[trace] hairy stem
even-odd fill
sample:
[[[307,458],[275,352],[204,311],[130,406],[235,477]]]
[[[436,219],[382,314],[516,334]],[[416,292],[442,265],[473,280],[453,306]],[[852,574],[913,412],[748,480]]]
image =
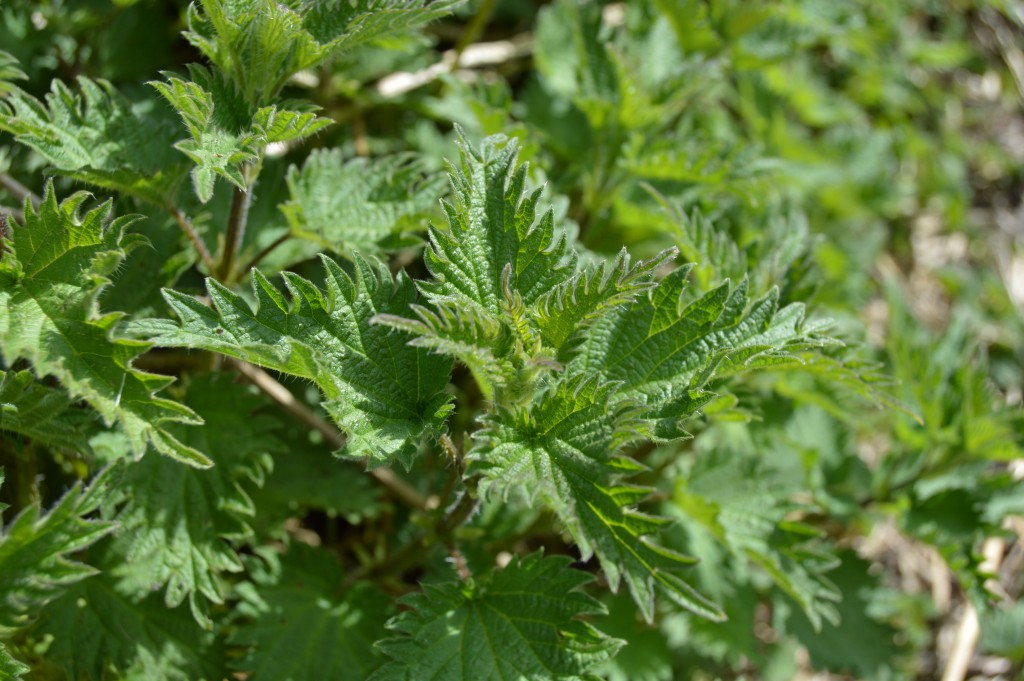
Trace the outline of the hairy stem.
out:
[[[338,430],[322,419],[312,410],[300,401],[285,387],[262,369],[240,360],[228,359],[228,363],[277,403],[288,413],[299,421],[320,433],[331,447],[339,449],[345,445],[345,438]],[[410,507],[421,511],[426,509],[428,504],[425,497],[388,469],[378,468],[368,472],[398,499]]]
[[[292,234],[288,232],[279,237],[259,252],[239,270],[239,277],[255,268],[260,262],[279,246],[291,238]]]
[[[215,264],[211,255],[202,240],[199,236],[187,215],[175,206],[169,204],[165,206],[182,230],[189,238],[201,260],[209,272],[213,272]]]
[[[216,274],[216,278],[223,283],[228,283],[232,277],[235,258],[243,242],[246,228],[251,197],[252,184],[250,182],[245,190],[235,187],[230,210],[224,249]]]
[[[0,186],[9,194],[18,201],[22,203],[27,199],[30,201],[34,209],[38,210],[42,200],[41,198],[6,172],[0,172]]]

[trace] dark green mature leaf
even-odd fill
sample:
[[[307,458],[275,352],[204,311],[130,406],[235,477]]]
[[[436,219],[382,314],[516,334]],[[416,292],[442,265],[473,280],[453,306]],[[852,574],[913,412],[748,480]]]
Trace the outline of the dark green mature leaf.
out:
[[[605,607],[579,589],[593,579],[592,575],[568,568],[572,560],[563,556],[544,557],[536,552],[495,573],[482,586],[452,583],[425,586],[424,592],[402,599],[412,609],[396,617],[387,625],[402,636],[377,644],[393,660],[370,677],[370,681],[415,681],[428,678],[440,681],[481,681],[557,679],[567,681],[596,678],[590,671],[614,654],[622,642],[608,637],[577,618],[605,613]]]
[[[74,94],[62,81],[54,80],[45,104],[19,88],[9,85],[9,96],[0,101],[0,130],[12,133],[17,141],[37,151],[61,173],[94,185],[123,192],[159,204],[165,203],[174,195],[184,174],[182,165],[176,163],[170,145],[180,133],[174,121],[160,114],[153,101],[129,102],[109,82],[79,77],[77,82],[82,94]]]
[[[236,610],[240,623],[230,641],[245,648],[245,656],[235,664],[251,681],[319,681],[323,679],[365,679],[382,663],[382,657],[372,644],[385,633],[385,623],[392,609],[389,598],[369,585],[358,585],[343,591],[339,587],[342,572],[339,563],[330,553],[300,544],[293,544],[277,566],[277,557],[269,552],[262,553],[272,568],[255,567],[253,581],[238,585],[241,601]]]
[[[0,430],[20,434],[37,442],[84,453],[89,450],[88,437],[85,427],[92,419],[93,415],[89,412],[72,408],[72,401],[64,391],[48,387],[37,381],[30,371],[0,372]]]
[[[254,523],[258,531],[273,531],[290,518],[301,517],[310,510],[322,511],[330,518],[342,518],[355,525],[361,520],[378,515],[382,508],[381,487],[350,462],[342,461],[330,455],[329,449],[325,445],[313,446],[302,431],[300,438],[291,441],[288,448],[275,457],[274,471],[268,475],[264,485],[251,493],[257,516]]]
[[[121,526],[114,538],[114,551],[124,556],[124,561],[110,569],[121,591],[141,598],[166,586],[165,605],[173,609],[187,599],[198,622],[209,626],[204,600],[221,605],[227,590],[223,575],[243,570],[233,543],[249,538],[255,511],[247,489],[262,483],[271,464],[269,453],[278,446],[272,434],[273,422],[254,413],[266,402],[250,392],[247,386],[231,382],[226,374],[195,380],[189,387],[186,403],[206,421],[203,429],[189,429],[182,437],[209,454],[216,466],[205,471],[181,466],[165,458],[148,457],[128,468],[119,487],[125,502],[117,517]]]
[[[136,235],[123,236],[125,227],[133,218],[123,216],[107,224],[111,209],[109,202],[79,217],[78,210],[89,196],[81,191],[59,204],[51,183],[37,212],[26,205],[23,226],[12,232],[0,262],[0,355],[8,365],[21,358],[30,361],[37,377],[55,376],[74,398],[83,399],[98,411],[108,425],[117,422],[129,438],[132,454],[140,459],[150,444],[159,452],[194,466],[210,466],[209,459],[171,434],[167,425],[174,422],[194,424],[201,422],[191,410],[177,403],[153,395],[173,379],[132,369],[132,360],[148,347],[148,343],[111,337],[121,313],[98,313],[97,297],[108,283],[107,277],[122,261],[127,250],[141,243]]]
[[[160,598],[154,595],[139,601],[120,592],[106,573],[78,584],[47,607],[33,633],[41,637],[52,635],[53,639],[47,651],[47,657],[66,671],[69,679],[103,679],[113,672],[114,678],[177,681],[220,681],[226,676],[223,667],[223,652],[212,634],[199,627],[185,608],[168,609]]]
[[[897,629],[871,612],[871,601],[879,601],[883,592],[887,590],[870,571],[871,565],[851,551],[845,551],[840,556],[840,565],[830,575],[844,597],[837,605],[839,617],[837,622],[817,628],[800,612],[791,613],[786,627],[807,647],[815,667],[836,672],[851,673],[857,678],[872,679],[886,678],[886,673],[896,667],[895,663],[902,650],[896,638]]]
[[[394,457],[409,466],[423,436],[439,433],[452,406],[445,391],[450,371],[451,361],[407,345],[410,336],[369,324],[377,313],[406,314],[416,294],[412,282],[403,272],[393,279],[387,267],[356,258],[354,280],[332,259],[323,256],[327,290],[321,291],[308,281],[289,272],[283,277],[294,302],[289,306],[279,291],[257,270],[253,275],[253,290],[257,305],[255,309],[234,293],[210,279],[207,286],[215,309],[210,309],[195,299],[170,290],[164,295],[183,321],[180,325],[169,322],[143,322],[135,328],[160,345],[212,350],[315,382],[326,398],[325,408],[348,435],[347,455],[368,457],[370,465],[384,465]]]
[[[116,523],[85,517],[107,500],[115,477],[114,469],[109,468],[99,474],[87,488],[77,484],[71,488],[47,514],[41,516],[39,506],[29,506],[0,532],[0,590],[0,636],[27,624],[44,605],[61,595],[68,587],[97,573],[95,568],[72,559],[70,555],[91,545],[114,529]]]
[[[30,671],[28,667],[12,657],[4,645],[0,642],[0,681],[17,681]]]
[[[305,0],[284,4],[268,0],[202,0],[189,7],[186,38],[225,74],[232,74],[247,102],[261,106],[273,98],[295,73],[315,66],[334,54],[406,31],[447,14],[459,2],[451,0],[358,0],[351,2],[324,2]]]
[[[637,418],[637,405],[619,397],[615,385],[577,374],[561,379],[531,407],[514,413],[503,412],[488,418],[486,428],[477,434],[478,444],[469,454],[470,473],[478,472],[485,476],[482,491],[493,489],[505,495],[512,489],[523,489],[531,499],[539,497],[556,513],[577,544],[584,560],[596,554],[612,589],[616,591],[623,577],[646,620],[654,619],[654,584],[658,584],[674,601],[702,616],[720,620],[722,612],[675,573],[692,565],[695,560],[644,540],[669,521],[637,511],[631,507],[647,497],[651,489],[623,483],[621,479],[642,469],[639,463],[619,455],[620,446],[643,436],[644,423]]]
[[[374,255],[391,242],[400,244],[403,233],[417,229],[420,221],[435,205],[442,192],[442,180],[440,176],[427,175],[421,162],[415,156],[401,155],[371,160],[360,158],[345,160],[340,150],[319,150],[311,153],[301,168],[294,166],[288,172],[287,181],[292,198],[280,207],[295,236],[313,240],[325,248],[351,256],[354,251]]]
[[[701,526],[736,556],[748,559],[765,570],[776,584],[800,606],[817,631],[825,620],[834,625],[839,621],[835,603],[840,600],[840,593],[824,574],[839,565],[837,559],[814,544],[822,537],[820,531],[789,517],[801,508],[790,501],[785,487],[777,474],[763,466],[754,458],[737,455],[705,454],[687,478],[677,481],[674,502],[684,514],[684,523]]]

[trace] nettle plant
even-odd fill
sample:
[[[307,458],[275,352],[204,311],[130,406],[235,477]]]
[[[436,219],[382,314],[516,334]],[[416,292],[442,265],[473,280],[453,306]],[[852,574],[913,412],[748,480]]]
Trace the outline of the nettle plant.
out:
[[[268,277],[254,266],[261,220],[252,204],[270,144],[294,145],[330,125],[311,103],[281,97],[291,78],[343,53],[414,29],[451,11],[451,2],[373,0],[339,3],[206,0],[189,8],[187,38],[210,62],[150,83],[161,98],[128,98],[105,81],[55,82],[43,102],[13,84],[21,72],[11,58],[0,64],[0,128],[47,162],[52,172],[113,196],[98,206],[81,190],[60,198],[67,181],[48,181],[40,197],[26,190],[23,212],[5,218],[0,276],[1,424],[23,481],[44,468],[80,479],[45,513],[30,498],[0,536],[0,679],[21,678],[30,670],[70,678],[222,679],[236,670],[250,679],[593,679],[623,644],[601,631],[602,593],[628,590],[640,619],[654,622],[661,601],[716,622],[726,615],[689,577],[698,559],[678,551],[656,503],[672,497],[736,555],[757,565],[816,625],[837,619],[838,592],[826,575],[838,563],[816,528],[801,519],[814,508],[756,496],[756,471],[738,466],[734,477],[758,507],[728,516],[694,490],[673,491],[654,455],[683,441],[701,413],[745,420],[744,401],[783,371],[807,372],[853,394],[890,404],[872,375],[840,360],[841,347],[798,301],[779,302],[787,271],[777,258],[750,277],[718,277],[742,260],[736,247],[699,220],[689,224],[699,277],[673,248],[646,260],[589,253],[535,185],[515,139],[458,135],[458,157],[446,167],[450,189],[409,156],[347,160],[338,152],[317,151],[287,173],[286,237],[324,246],[345,257],[320,256],[321,270]],[[431,219],[417,279],[386,260],[439,200],[444,216]],[[205,295],[166,287],[161,294],[172,313],[132,297],[145,277],[173,282],[195,270],[206,274]],[[308,406],[299,380],[294,396],[277,381],[290,376],[314,384],[342,439]],[[344,458],[365,462],[369,475],[337,460],[288,421],[296,414]],[[318,535],[298,524],[323,522],[324,509],[347,519],[343,537],[334,523]],[[368,480],[379,483],[400,512],[381,512],[381,494]],[[159,223],[181,229],[184,257]],[[168,357],[179,382],[153,368]],[[207,210],[226,189],[231,204]]]

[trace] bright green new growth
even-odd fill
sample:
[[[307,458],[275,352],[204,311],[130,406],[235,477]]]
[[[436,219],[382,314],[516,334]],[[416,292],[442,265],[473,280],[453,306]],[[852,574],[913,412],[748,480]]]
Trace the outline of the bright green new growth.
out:
[[[462,141],[461,163],[450,167],[455,200],[445,203],[448,229],[433,228],[426,261],[434,278],[419,285],[436,308],[414,307],[418,320],[380,314],[374,320],[419,336],[412,344],[448,354],[468,365],[494,406],[468,455],[468,476],[482,476],[481,491],[503,495],[521,489],[553,510],[576,542],[584,559],[596,554],[614,591],[624,579],[646,620],[653,620],[655,584],[682,606],[713,620],[725,615],[677,574],[696,561],[646,540],[668,521],[635,510],[652,490],[624,482],[645,467],[621,453],[625,445],[689,437],[680,425],[716,395],[707,387],[732,375],[758,369],[797,368],[809,361],[797,355],[830,342],[817,334],[825,325],[804,323],[801,304],[778,310],[776,290],[750,301],[746,279],[735,286],[726,281],[688,302],[685,286],[690,267],[679,267],[658,283],[654,272],[672,259],[673,250],[631,267],[628,255],[621,252],[612,265],[584,268],[554,225],[550,210],[537,218],[540,190],[525,191],[527,166],[516,164],[516,144],[500,136],[488,138],[477,149]]]
[[[190,5],[188,15],[189,30],[183,35],[223,72],[230,75],[248,102],[259,105],[267,104],[294,74],[316,66],[328,58],[359,46],[395,36],[445,15],[458,3],[452,0],[359,0],[342,2],[294,1],[285,5],[269,0],[204,0]]]
[[[623,642],[609,637],[577,618],[605,613],[605,607],[579,589],[593,580],[592,575],[569,568],[572,559],[562,556],[543,557],[539,552],[516,560],[479,585],[450,583],[425,587],[423,592],[402,599],[412,609],[394,618],[387,626],[401,636],[379,642],[379,647],[394,660],[373,674],[369,681],[413,681],[430,678],[439,681],[499,681],[509,679],[584,681],[597,678],[588,672],[613,655]]]
[[[192,180],[197,195],[204,204],[212,198],[217,175],[223,177],[242,190],[248,190],[250,179],[246,175],[245,167],[259,162],[263,150],[268,144],[297,141],[314,134],[331,124],[331,120],[318,117],[311,111],[297,111],[272,105],[258,107],[247,101],[234,83],[221,74],[198,65],[189,65],[190,81],[166,73],[168,81],[150,83],[179,114],[191,137],[173,145],[193,162]]]
[[[129,439],[131,455],[139,459],[151,444],[157,451],[194,466],[210,466],[208,458],[170,433],[170,423],[202,423],[190,409],[176,402],[154,396],[173,380],[134,369],[131,361],[149,347],[148,343],[114,337],[113,329],[122,314],[99,312],[97,298],[108,282],[108,278],[130,249],[140,244],[140,238],[123,232],[134,217],[120,217],[108,224],[110,202],[79,216],[79,209],[89,196],[81,191],[59,204],[51,183],[37,212],[26,202],[23,225],[12,231],[3,242],[6,249],[0,261],[0,356],[8,366],[20,359],[29,361],[36,377],[55,376],[73,398],[86,400],[109,425],[117,421]]]

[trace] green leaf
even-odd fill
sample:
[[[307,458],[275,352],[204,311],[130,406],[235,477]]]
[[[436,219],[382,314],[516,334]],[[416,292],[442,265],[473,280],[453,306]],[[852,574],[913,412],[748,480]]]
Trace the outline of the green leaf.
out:
[[[224,678],[223,651],[212,634],[199,627],[185,608],[167,609],[160,598],[154,595],[140,601],[119,592],[107,574],[101,574],[74,587],[47,607],[33,632],[37,637],[53,637],[47,651],[47,658],[65,670],[69,679],[123,678],[138,681],[157,679],[172,681],[219,681]]]
[[[0,430],[19,434],[40,443],[79,452],[89,452],[87,426],[94,416],[85,410],[72,408],[72,399],[63,391],[49,387],[37,381],[30,371],[0,372]]]
[[[551,209],[536,217],[542,187],[526,192],[527,164],[516,165],[519,142],[497,135],[485,139],[477,149],[460,138],[460,165],[448,164],[453,190],[452,202],[443,201],[448,229],[431,228],[431,246],[425,254],[425,261],[434,279],[420,284],[430,302],[458,307],[470,306],[497,318],[501,318],[506,300],[506,289],[516,291],[528,307],[572,273],[576,257],[568,246],[564,234],[556,232]],[[510,268],[509,281],[503,282],[506,265]]]
[[[405,597],[402,601],[412,609],[393,619],[388,626],[401,636],[377,644],[393,660],[370,677],[370,681],[411,681],[430,678],[439,681],[497,681],[505,679],[556,679],[568,681],[597,678],[589,672],[613,655],[622,642],[608,637],[579,618],[605,613],[605,607],[579,589],[594,579],[591,575],[570,568],[571,559],[563,556],[544,557],[536,553],[517,559],[481,585],[450,583],[424,586],[424,593]]]
[[[0,681],[17,681],[30,671],[28,667],[12,657],[4,645],[0,642]]]
[[[442,202],[449,223],[446,230],[432,226],[425,261],[434,278],[418,284],[437,311],[414,308],[420,321],[399,319],[392,315],[380,315],[375,321],[421,336],[415,343],[451,355],[470,366],[486,399],[503,405],[531,400],[539,376],[558,366],[534,332],[529,316],[531,307],[544,295],[573,274],[578,255],[568,246],[566,232],[556,229],[551,208],[538,219],[537,210],[542,188],[526,192],[527,164],[516,165],[518,142],[499,135],[488,137],[475,149],[460,135],[460,165],[448,164],[454,200]]]
[[[150,444],[159,452],[194,466],[210,466],[208,458],[170,433],[167,425],[175,422],[193,424],[200,422],[193,412],[179,403],[153,396],[173,379],[132,369],[132,360],[148,347],[147,343],[113,337],[113,328],[122,315],[98,312],[97,298],[108,283],[108,277],[123,259],[127,250],[138,244],[138,238],[124,237],[124,228],[133,218],[123,216],[107,224],[112,207],[109,202],[80,216],[77,211],[89,196],[82,191],[58,204],[51,182],[37,213],[26,203],[23,226],[13,230],[0,263],[0,354],[8,366],[18,359],[29,360],[37,377],[55,376],[74,399],[84,399],[98,411],[107,425],[117,422],[129,438],[133,456],[140,459]]]
[[[263,486],[251,494],[257,514],[256,523],[259,530],[271,532],[290,518],[301,517],[311,510],[323,511],[329,518],[342,518],[354,525],[368,518],[376,517],[382,511],[381,487],[354,465],[331,456],[325,445],[315,446],[310,443],[306,431],[302,431],[297,439],[289,442],[289,447],[275,458],[274,469]]]
[[[140,598],[166,586],[164,602],[173,609],[187,599],[197,622],[210,627],[206,601],[222,605],[227,589],[224,574],[243,570],[234,545],[252,535],[250,524],[256,512],[247,489],[262,483],[271,463],[269,454],[277,445],[271,432],[271,422],[255,413],[266,402],[250,393],[247,386],[230,382],[228,374],[198,379],[190,385],[186,401],[205,421],[203,429],[189,429],[182,437],[209,454],[216,466],[207,470],[192,469],[161,457],[148,457],[126,469],[120,488],[124,505],[117,516],[120,528],[114,537],[114,550],[125,558],[110,570],[122,593],[131,593]]]
[[[578,332],[603,314],[616,307],[631,302],[636,295],[657,287],[653,277],[657,269],[677,255],[675,249],[668,249],[648,261],[641,261],[630,267],[630,257],[624,247],[611,264],[604,260],[597,265],[581,269],[570,278],[543,295],[537,301],[535,319],[544,340],[556,349],[561,347]]]
[[[301,168],[294,166],[288,171],[287,180],[291,198],[280,207],[294,235],[315,241],[323,247],[349,256],[356,251],[366,254],[376,254],[391,241],[402,244],[401,236],[408,231],[416,230],[424,217],[431,211],[442,192],[441,177],[426,174],[423,163],[416,157],[407,154],[371,160],[360,158],[345,160],[340,150],[317,150],[309,155]]]
[[[691,268],[687,266],[676,270],[659,283],[658,287],[628,307],[621,307],[602,317],[588,329],[577,354],[566,370],[601,375],[604,379],[620,382],[622,396],[650,406],[645,417],[654,421],[657,438],[670,439],[687,436],[680,426],[681,420],[691,415],[711,397],[703,388],[716,376],[725,377],[753,370],[802,365],[792,353],[831,342],[817,334],[825,325],[818,323],[804,323],[804,305],[796,303],[777,310],[778,292],[775,288],[758,300],[749,300],[747,279],[734,286],[726,281],[686,305],[686,280]]]
[[[217,176],[223,177],[242,190],[248,190],[249,183],[242,166],[256,162],[266,139],[252,127],[250,109],[230,82],[201,66],[191,65],[189,69],[192,80],[187,81],[167,73],[167,82],[154,81],[150,83],[171,105],[180,115],[192,137],[178,142],[173,146],[190,158],[194,164],[191,174],[196,195],[204,204],[212,198]],[[268,114],[264,114],[262,122],[267,123]]]
[[[231,74],[248,102],[259,106],[271,101],[290,78],[299,71],[314,67],[332,55],[412,29],[446,14],[458,3],[451,0],[360,0],[340,3],[326,3],[307,0],[283,4],[268,0],[202,0],[189,6],[187,39],[225,74]]]
[[[27,79],[27,76],[20,68],[18,60],[8,52],[0,50],[0,95],[9,94],[14,88],[9,81]]]
[[[651,489],[621,482],[623,478],[642,470],[641,464],[617,454],[623,444],[641,439],[645,433],[636,405],[619,397],[615,385],[577,374],[561,378],[529,408],[490,416],[485,429],[476,434],[478,443],[469,454],[469,474],[479,473],[485,477],[480,489],[485,493],[492,488],[505,496],[513,489],[523,490],[532,499],[538,497],[557,514],[577,544],[584,561],[596,554],[614,591],[624,578],[644,617],[650,622],[654,615],[654,585],[660,586],[674,601],[698,614],[713,619],[721,619],[721,611],[676,574],[697,561],[643,539],[669,522],[665,519],[645,514],[632,508],[650,494]]]
[[[77,81],[82,94],[74,94],[62,81],[54,80],[44,103],[17,87],[9,86],[9,97],[0,101],[0,130],[10,132],[17,141],[37,151],[61,173],[94,185],[123,192],[162,205],[174,195],[184,175],[182,164],[176,163],[170,145],[181,131],[171,118],[162,116],[154,101],[129,102],[109,82],[79,77]]]
[[[423,436],[440,434],[451,407],[451,397],[444,392],[450,373],[450,361],[408,345],[409,335],[369,323],[379,313],[406,314],[416,294],[411,280],[402,272],[393,279],[386,266],[356,258],[354,280],[332,259],[323,256],[327,291],[321,291],[308,281],[291,273],[284,273],[285,284],[294,302],[289,306],[280,292],[257,270],[252,280],[255,309],[240,297],[211,279],[207,283],[214,310],[188,296],[172,291],[164,292],[168,302],[183,320],[179,326],[171,322],[143,322],[134,327],[159,345],[208,349],[315,382],[326,398],[325,407],[349,437],[345,452],[354,457],[368,457],[371,467],[386,464],[394,457],[409,467]]]
[[[392,607],[388,597],[365,583],[342,591],[338,588],[342,573],[341,566],[330,552],[314,549],[302,544],[292,544],[277,566],[277,556],[268,551],[261,553],[271,567],[253,569],[253,581],[237,586],[241,601],[235,610],[240,621],[230,643],[244,647],[245,653],[235,666],[253,681],[319,681],[323,679],[366,679],[383,661],[372,643],[385,633],[385,623]]]
[[[789,491],[779,476],[752,457],[714,452],[702,456],[688,477],[677,481],[673,499],[684,516],[684,523],[702,527],[740,559],[746,558],[761,567],[802,609],[815,629],[820,630],[823,622],[838,624],[838,612],[835,605],[841,595],[824,574],[839,565],[837,559],[819,547],[821,533],[809,525],[790,519],[795,512],[805,510],[788,499]]]
[[[846,550],[840,556],[839,566],[830,575],[844,598],[837,604],[840,622],[816,627],[799,611],[791,612],[786,627],[806,647],[815,668],[849,674],[856,678],[873,679],[886,677],[886,672],[896,668],[902,650],[897,634],[901,631],[873,612],[888,590],[872,572],[870,563],[862,559],[852,551]]]
[[[39,609],[62,594],[68,587],[97,573],[95,568],[72,559],[70,554],[83,550],[114,529],[115,523],[86,517],[107,500],[115,477],[114,469],[108,468],[99,474],[87,488],[76,483],[47,514],[41,516],[39,506],[29,506],[0,532],[0,572],[3,576],[0,586],[0,637],[23,626],[38,614]]]
[[[598,5],[561,1],[544,8],[538,15],[536,45],[537,70],[543,77],[546,88],[553,95],[568,98],[586,115],[592,128],[611,127],[620,104],[620,88],[616,64],[607,46],[602,28],[602,11]]]
[[[1018,602],[1003,610],[992,610],[983,614],[981,620],[981,632],[979,644],[983,651],[1006,657],[1018,664],[1024,660],[1024,642],[1019,633],[1024,630],[1024,603]]]
[[[333,121],[327,118],[318,117],[315,113],[283,109],[279,109],[274,106],[267,106],[258,110],[253,118],[253,127],[261,136],[265,144],[291,142],[300,140],[310,136],[331,125]]]

